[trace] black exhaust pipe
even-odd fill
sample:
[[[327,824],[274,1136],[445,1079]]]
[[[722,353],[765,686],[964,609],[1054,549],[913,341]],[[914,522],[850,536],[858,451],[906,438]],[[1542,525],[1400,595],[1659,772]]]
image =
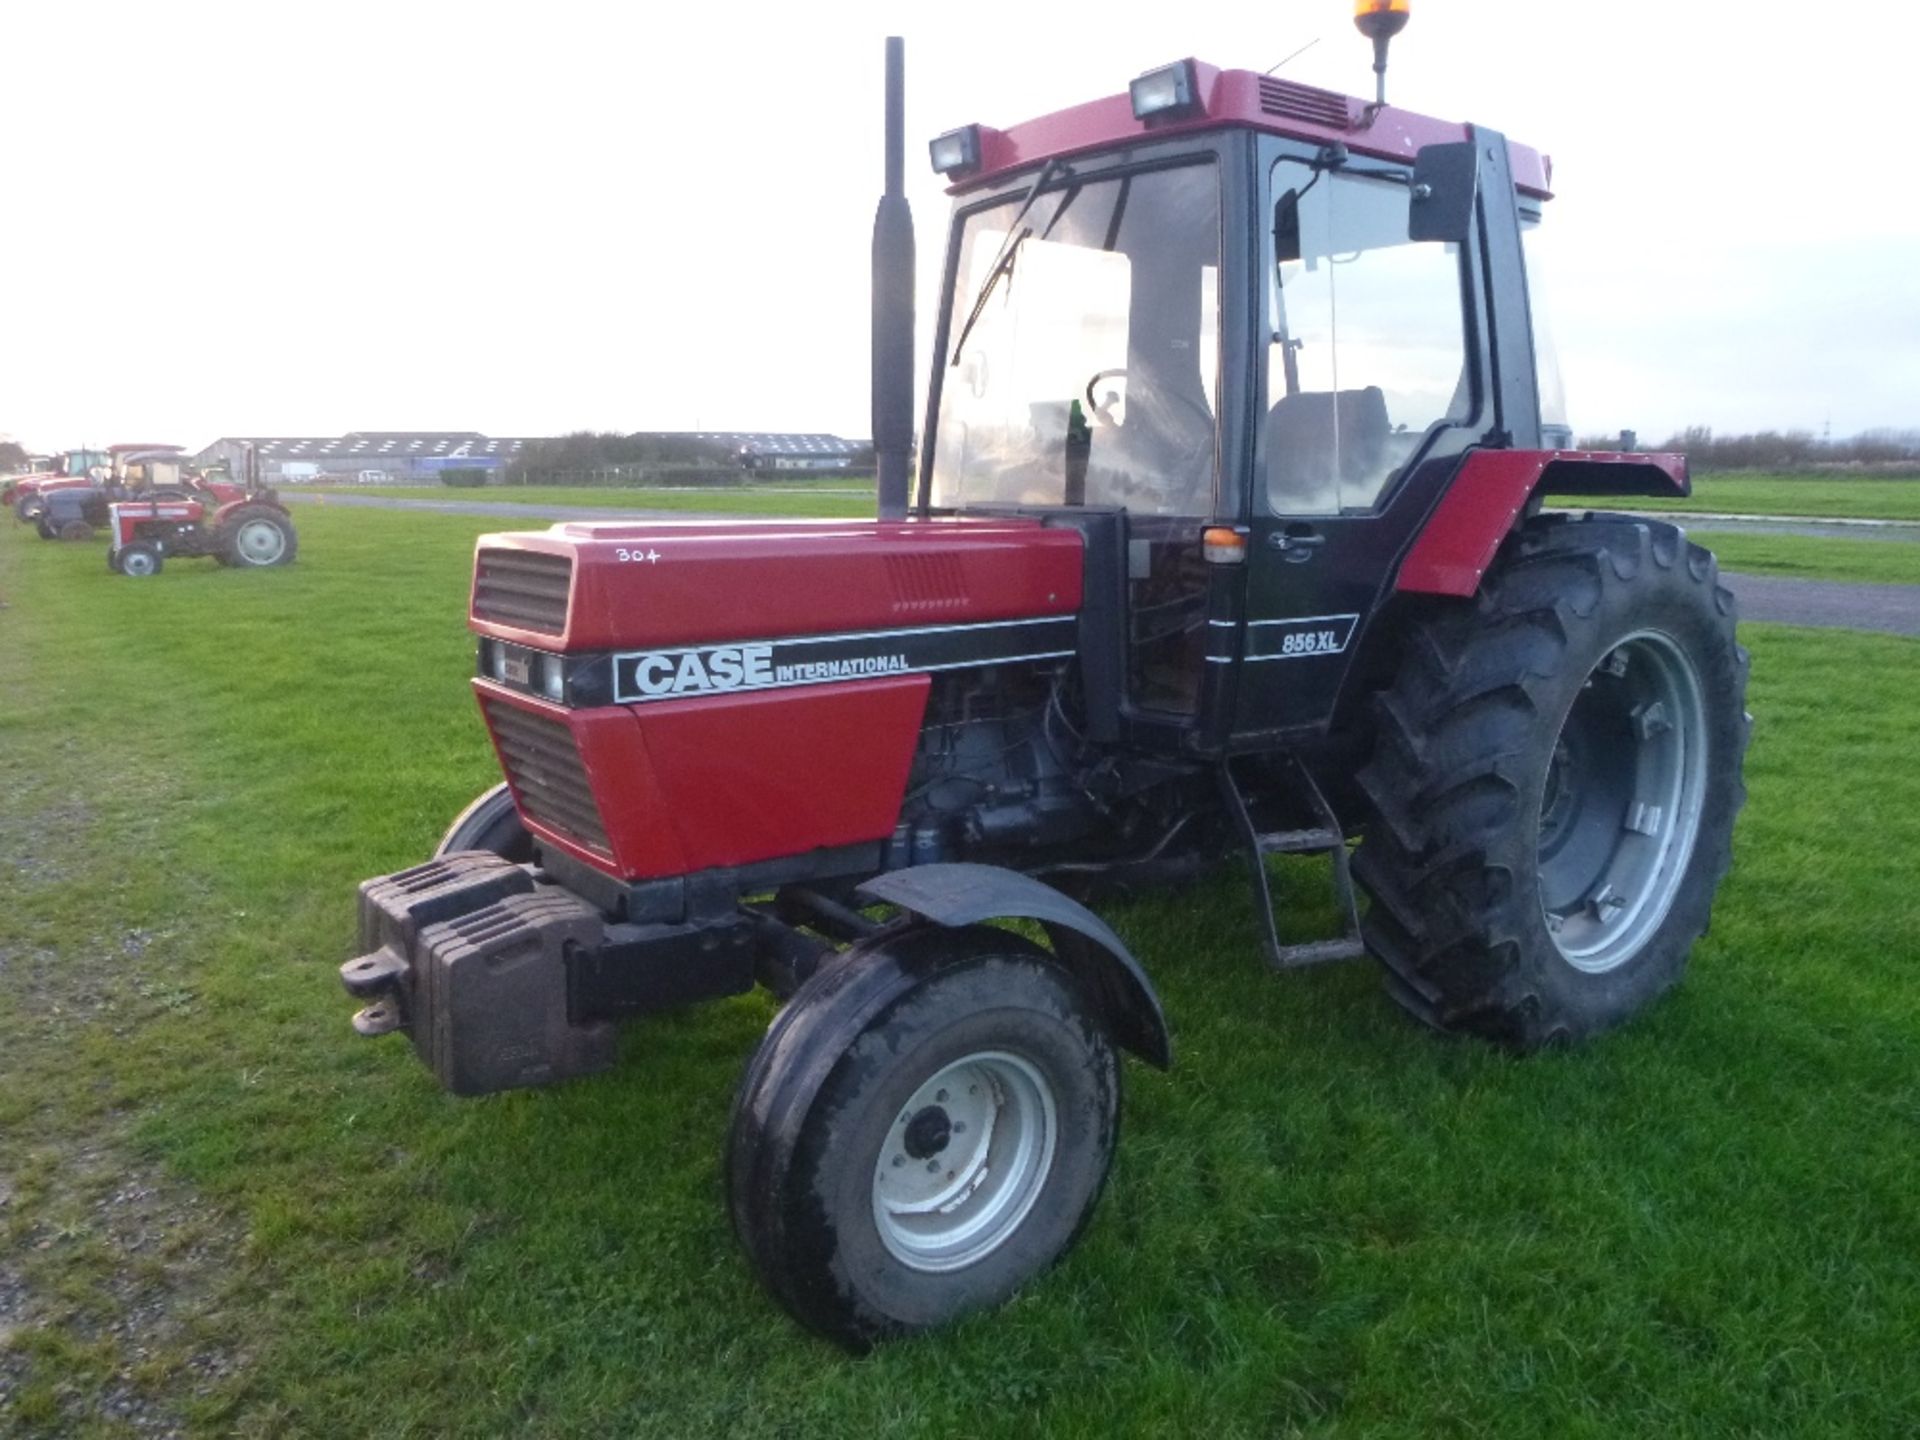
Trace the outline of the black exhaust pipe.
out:
[[[908,510],[909,466],[913,443],[914,325],[914,240],[910,208],[904,194],[904,42],[899,36],[886,39],[885,128],[885,189],[875,217],[872,248],[872,429],[877,471],[878,513],[882,519],[905,519]]]

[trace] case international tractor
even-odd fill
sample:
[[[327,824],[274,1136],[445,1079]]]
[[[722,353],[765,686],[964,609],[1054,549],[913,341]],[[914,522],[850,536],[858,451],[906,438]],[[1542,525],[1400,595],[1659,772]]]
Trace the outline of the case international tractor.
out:
[[[1392,1001],[1425,1025],[1528,1051],[1599,1034],[1676,983],[1728,865],[1747,737],[1746,662],[1713,557],[1671,526],[1612,514],[1542,514],[1542,494],[1685,495],[1682,456],[1571,451],[1527,264],[1550,194],[1543,157],[1495,132],[1189,59],[1139,76],[1125,92],[1003,130],[971,125],[932,143],[954,198],[915,493],[910,496],[913,244],[901,184],[899,42],[889,42],[887,189],[874,227],[877,520],[571,524],[479,540],[470,596],[478,701],[506,778],[458,818],[430,862],[362,884],[359,955],[341,968],[362,1035],[402,1032],[442,1085],[463,1095],[558,1081],[612,1065],[620,1020],[762,984],[785,1002],[741,1080],[723,1167],[734,1227],[763,1285],[803,1323],[851,1347],[922,1330],[1003,1298],[1072,1245],[1107,1178],[1120,1104],[1119,1050],[1168,1066],[1170,1029],[1142,963],[1084,901],[1245,857],[1252,882],[1248,931],[1278,968],[1371,953]],[[1348,932],[1300,946],[1276,938],[1267,855],[1323,852],[1347,906]],[[1358,21],[1381,57],[1406,0],[1361,0]]]

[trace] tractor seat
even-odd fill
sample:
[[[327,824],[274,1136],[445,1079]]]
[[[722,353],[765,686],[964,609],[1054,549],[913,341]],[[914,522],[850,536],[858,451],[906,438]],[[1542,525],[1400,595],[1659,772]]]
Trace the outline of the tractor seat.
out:
[[[1302,392],[1282,397],[1268,412],[1265,437],[1269,496],[1274,509],[1282,513],[1326,514],[1371,503],[1391,469],[1387,441],[1391,431],[1383,391],[1377,386],[1334,392]]]

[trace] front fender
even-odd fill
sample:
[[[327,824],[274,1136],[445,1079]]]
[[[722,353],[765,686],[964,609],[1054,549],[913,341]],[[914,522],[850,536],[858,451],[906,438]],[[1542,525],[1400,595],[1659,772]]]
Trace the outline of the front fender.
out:
[[[1080,977],[1100,1004],[1116,1039],[1128,1050],[1162,1070],[1171,1066],[1171,1037],[1164,1010],[1144,970],[1117,935],[1097,915],[1044,882],[1002,867],[968,863],[941,863],[887,872],[860,885],[857,893],[866,899],[891,904],[947,928],[958,928],[994,919],[1028,919],[1044,927],[1057,957]]]

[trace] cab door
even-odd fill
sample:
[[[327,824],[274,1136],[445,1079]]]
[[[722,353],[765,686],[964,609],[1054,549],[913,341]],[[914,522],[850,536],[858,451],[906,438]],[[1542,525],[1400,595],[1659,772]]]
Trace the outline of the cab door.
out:
[[[1475,340],[1472,245],[1408,240],[1409,183],[1378,163],[1317,169],[1313,152],[1276,145],[1267,158],[1270,229],[1265,240],[1263,393],[1255,412],[1246,609],[1234,728],[1239,733],[1312,727],[1326,723],[1367,622],[1390,585],[1398,560],[1464,452],[1483,432],[1484,359]]]

